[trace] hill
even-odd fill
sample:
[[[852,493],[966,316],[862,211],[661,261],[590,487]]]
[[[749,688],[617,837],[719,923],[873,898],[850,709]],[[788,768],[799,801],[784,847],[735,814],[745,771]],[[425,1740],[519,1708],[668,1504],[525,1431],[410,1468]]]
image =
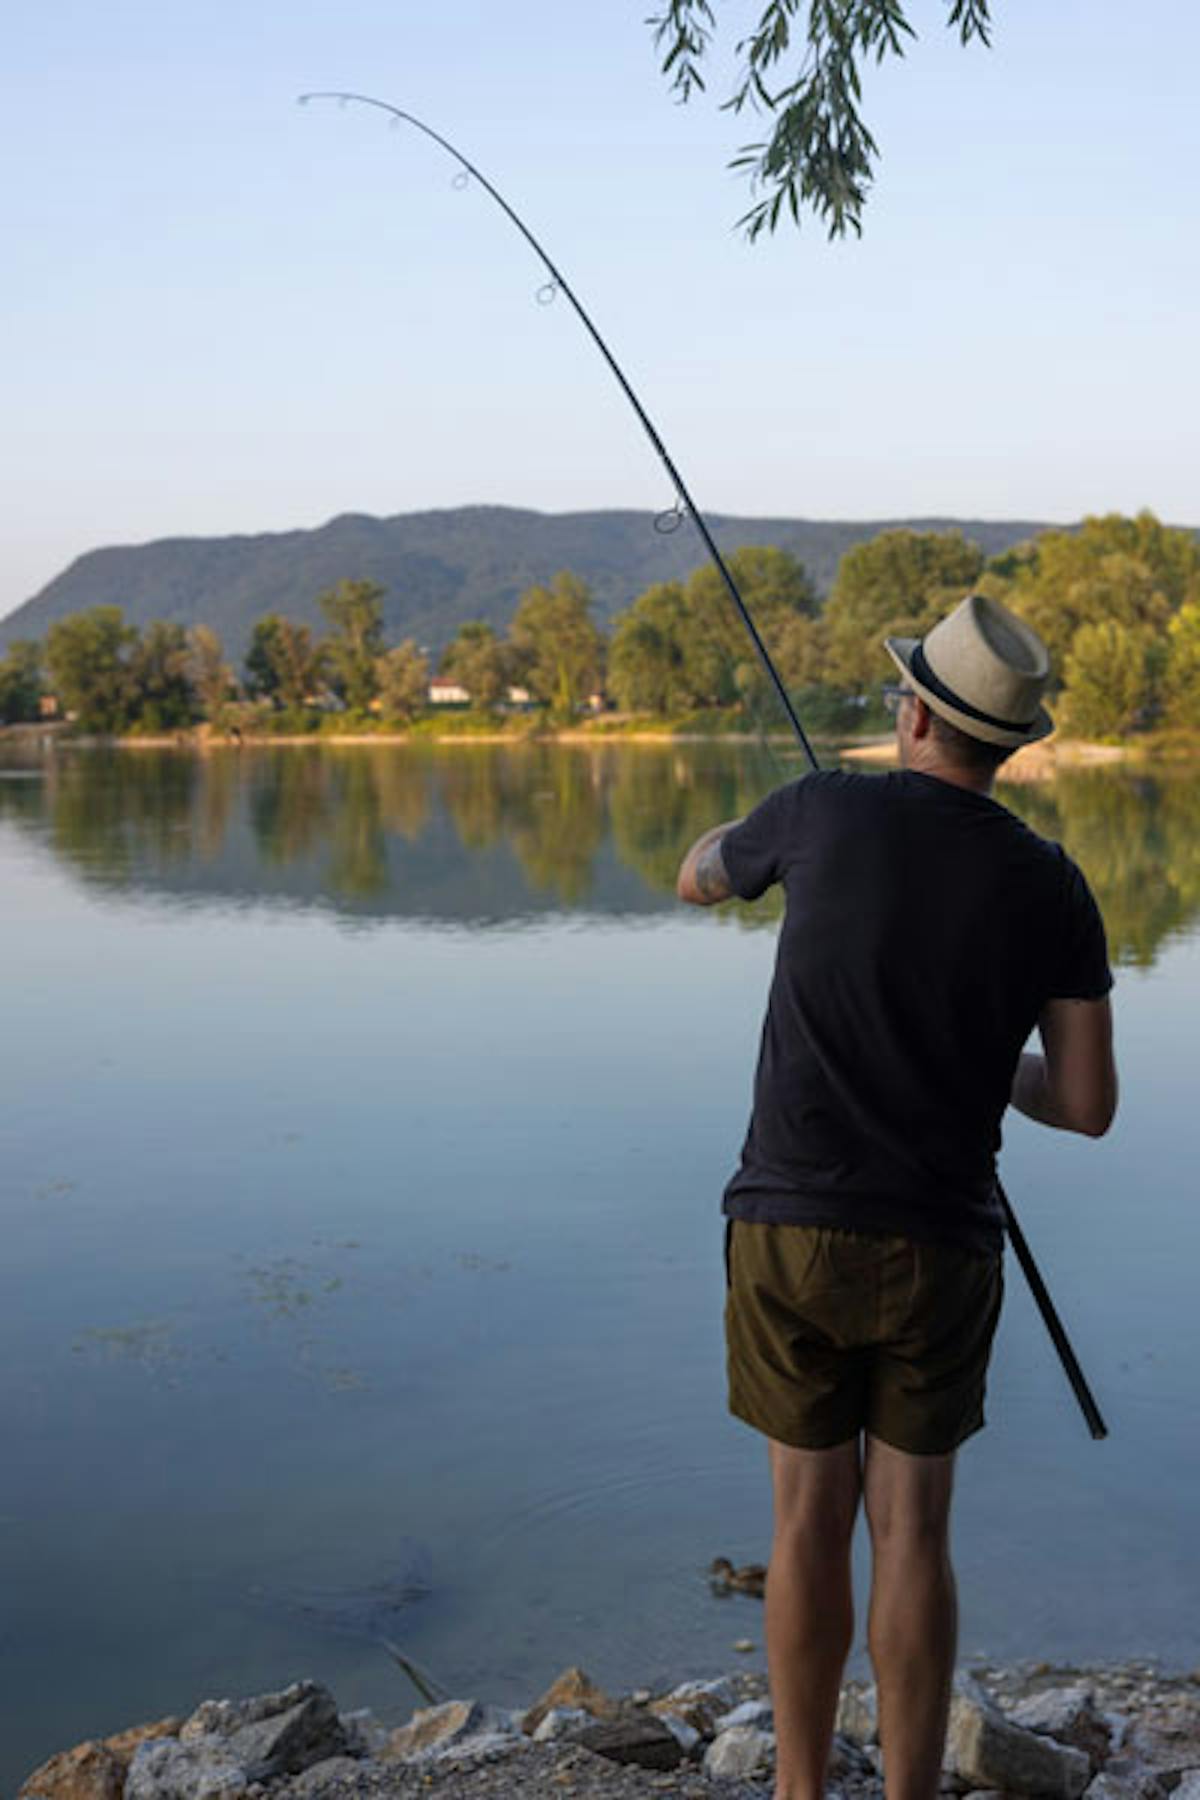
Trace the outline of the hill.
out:
[[[385,589],[385,631],[389,643],[409,636],[436,652],[466,619],[482,618],[503,629],[524,589],[566,568],[583,576],[593,588],[598,616],[605,624],[651,582],[684,576],[706,559],[696,531],[686,524],[669,536],[655,530],[653,515],[635,510],[548,514],[516,508],[476,506],[396,515],[387,519],[345,514],[316,529],[246,536],[164,539],[138,546],[110,546],[83,554],[28,601],[0,621],[0,650],[16,638],[41,638],[54,620],[98,604],[118,604],[138,626],[156,618],[213,626],[233,656],[243,655],[255,618],[272,611],[324,628],[315,597],[343,578],[373,580]],[[991,556],[1045,527],[1032,521],[933,520],[830,522],[707,514],[708,525],[724,553],[746,544],[776,544],[802,560],[822,593],[829,590],[840,556],[852,545],[897,524],[923,530],[960,529]]]

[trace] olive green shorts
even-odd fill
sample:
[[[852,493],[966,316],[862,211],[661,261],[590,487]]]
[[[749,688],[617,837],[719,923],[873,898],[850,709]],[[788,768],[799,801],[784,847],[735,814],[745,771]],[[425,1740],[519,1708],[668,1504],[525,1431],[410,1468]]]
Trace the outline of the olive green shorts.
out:
[[[833,1447],[866,1432],[899,1450],[918,1455],[947,1454],[983,1425],[986,1372],[1003,1292],[1001,1258],[961,1247],[817,1226],[730,1222],[726,1250],[728,1282],[725,1314],[730,1412],[778,1442],[812,1450]]]

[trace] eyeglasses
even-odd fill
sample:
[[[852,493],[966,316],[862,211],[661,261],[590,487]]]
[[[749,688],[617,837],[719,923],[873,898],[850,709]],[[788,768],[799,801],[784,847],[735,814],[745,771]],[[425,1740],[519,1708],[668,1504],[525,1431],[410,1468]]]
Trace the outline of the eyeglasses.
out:
[[[914,697],[914,689],[897,683],[883,686],[882,697],[884,706],[887,712],[894,716],[898,714],[901,704],[905,699]]]

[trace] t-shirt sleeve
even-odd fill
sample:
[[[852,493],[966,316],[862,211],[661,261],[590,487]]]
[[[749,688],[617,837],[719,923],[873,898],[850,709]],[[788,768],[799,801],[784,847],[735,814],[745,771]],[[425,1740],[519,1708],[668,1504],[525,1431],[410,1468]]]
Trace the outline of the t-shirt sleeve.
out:
[[[1056,967],[1052,975],[1050,998],[1089,1000],[1104,998],[1113,985],[1104,926],[1098,906],[1084,876],[1074,863],[1067,859],[1065,919]]]
[[[796,782],[775,791],[721,839],[722,859],[734,893],[744,900],[756,900],[774,883],[783,878],[795,832],[802,783]]]

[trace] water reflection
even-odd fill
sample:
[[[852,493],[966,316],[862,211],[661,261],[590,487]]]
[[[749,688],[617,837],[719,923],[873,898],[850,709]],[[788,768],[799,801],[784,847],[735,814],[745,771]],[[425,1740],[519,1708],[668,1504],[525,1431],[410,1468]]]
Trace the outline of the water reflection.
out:
[[[118,752],[96,752],[89,755],[56,758],[48,765],[43,789],[51,841],[60,855],[100,878],[120,885],[137,884],[146,869],[189,861],[195,852],[192,827],[197,796],[205,781],[204,767],[191,757],[125,756]],[[206,841],[221,843],[225,834],[225,820],[210,821]]]
[[[781,778],[777,762],[756,746],[708,743],[659,745],[398,747],[294,746],[211,753],[63,751],[22,766],[10,754],[0,784],[0,818],[37,837],[92,884],[167,897],[322,905],[353,916],[418,918],[456,924],[509,924],[571,910],[604,915],[655,914],[672,906],[675,873],[682,850],[708,825],[746,811]],[[1200,909],[1200,776],[1190,771],[1155,774],[1110,767],[1063,772],[1052,784],[1004,784],[999,796],[1041,832],[1062,841],[1088,874],[1101,902],[1117,961],[1148,967],[1167,938],[1192,926]],[[726,913],[753,928],[771,924],[779,909],[769,903]]]
[[[1191,927],[1200,911],[1200,774],[1177,772],[1159,777],[1108,768],[1065,771],[1051,784],[1001,788],[998,795],[1040,832],[1061,841],[1089,876],[1104,916],[1114,961],[1142,967],[1150,966],[1167,939]]]

